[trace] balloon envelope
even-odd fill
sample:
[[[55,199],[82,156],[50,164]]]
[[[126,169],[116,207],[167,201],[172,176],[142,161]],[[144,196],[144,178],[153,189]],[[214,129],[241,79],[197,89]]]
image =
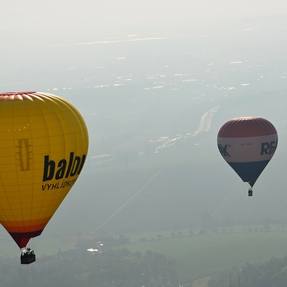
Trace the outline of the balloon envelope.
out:
[[[233,119],[225,123],[219,130],[217,140],[219,151],[227,163],[231,166],[244,182],[248,182],[252,187],[272,157],[276,149],[278,141],[277,131],[273,125],[268,120],[257,117],[242,117]]]
[[[21,93],[12,93],[0,94],[0,221],[16,242],[20,248],[25,247],[30,238],[40,235],[46,225],[75,182],[83,167],[88,149],[88,136],[87,129],[82,117],[76,109],[64,99],[50,94],[35,92],[25,92]]]

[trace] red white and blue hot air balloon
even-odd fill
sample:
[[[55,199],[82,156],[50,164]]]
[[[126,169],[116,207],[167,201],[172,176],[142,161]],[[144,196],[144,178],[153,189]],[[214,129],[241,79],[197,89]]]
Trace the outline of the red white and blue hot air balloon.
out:
[[[248,182],[251,188],[249,190],[248,195],[252,197],[253,193],[252,188],[258,178],[271,159],[276,149],[278,141],[278,136],[275,127],[266,119],[258,117],[239,117],[231,120],[225,123],[219,130],[217,140],[219,151],[225,160],[241,178],[244,182]]]

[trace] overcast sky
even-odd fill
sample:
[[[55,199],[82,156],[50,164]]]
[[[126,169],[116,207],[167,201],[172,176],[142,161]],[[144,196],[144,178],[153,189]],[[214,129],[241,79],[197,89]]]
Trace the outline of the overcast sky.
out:
[[[177,21],[188,21],[201,18],[208,22],[213,19],[251,17],[268,16],[287,13],[287,3],[283,0],[277,0],[273,1],[265,0],[182,0],[175,1],[161,0],[147,0],[143,1],[129,0],[115,1],[117,0],[51,0],[47,1],[37,0],[28,0],[24,1],[14,0],[7,1],[1,0],[0,23],[0,30],[5,31],[14,31],[15,36],[28,35],[34,32],[57,33],[57,31],[73,33],[73,30],[80,30],[85,28],[104,29],[129,24],[139,25],[151,23],[155,25],[159,24],[160,22],[176,24]]]

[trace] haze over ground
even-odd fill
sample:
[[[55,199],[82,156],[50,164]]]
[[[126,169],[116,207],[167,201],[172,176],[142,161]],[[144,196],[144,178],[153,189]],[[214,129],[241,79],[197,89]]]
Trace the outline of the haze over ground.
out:
[[[120,233],[169,229],[200,228],[208,220],[208,225],[286,223],[285,206],[286,201],[284,168],[286,159],[284,148],[287,139],[285,110],[286,98],[286,5],[284,1],[273,1],[272,5],[267,1],[215,1],[177,1],[172,3],[147,1],[141,3],[132,1],[105,1],[105,4],[95,1],[45,1],[27,1],[20,3],[8,1],[1,10],[0,24],[1,46],[0,62],[2,66],[1,79],[1,91],[28,90],[48,91],[65,97],[77,106],[87,122],[90,134],[90,148],[88,162],[81,177],[43,234],[47,236],[57,234],[75,234],[93,232]],[[256,184],[254,199],[247,198],[247,187],[225,163],[218,152],[216,144],[217,131],[226,120],[241,115],[258,115],[269,119],[277,128],[279,136],[279,145],[274,157]],[[102,226],[111,215],[111,220]],[[130,196],[138,194],[129,201]],[[120,208],[127,201],[127,206]]]

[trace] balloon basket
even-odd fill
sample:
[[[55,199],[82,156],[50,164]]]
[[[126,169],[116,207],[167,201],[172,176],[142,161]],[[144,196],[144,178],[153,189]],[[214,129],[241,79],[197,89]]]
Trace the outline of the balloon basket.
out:
[[[248,196],[251,197],[253,196],[253,191],[254,190],[250,189],[248,191]]]
[[[36,261],[36,256],[33,250],[29,248],[25,248],[21,250],[21,254],[20,258],[21,264],[30,264]]]

